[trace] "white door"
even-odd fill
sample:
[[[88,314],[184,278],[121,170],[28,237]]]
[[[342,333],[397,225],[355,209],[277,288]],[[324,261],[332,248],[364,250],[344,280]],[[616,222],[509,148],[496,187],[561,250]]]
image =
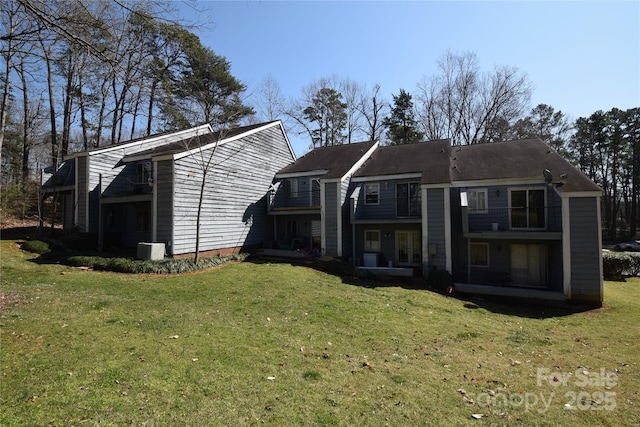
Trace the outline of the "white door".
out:
[[[416,230],[410,231],[396,231],[396,261],[398,265],[419,265],[421,261],[421,241],[420,232]]]

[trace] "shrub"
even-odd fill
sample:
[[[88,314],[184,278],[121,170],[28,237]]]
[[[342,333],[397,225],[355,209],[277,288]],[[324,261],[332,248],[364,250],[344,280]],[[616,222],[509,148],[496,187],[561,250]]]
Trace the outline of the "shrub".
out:
[[[448,292],[452,289],[454,285],[454,281],[451,275],[448,271],[444,270],[434,270],[429,273],[428,282],[429,286],[435,289]]]
[[[51,250],[50,245],[46,242],[39,240],[33,240],[24,242],[21,246],[21,249],[28,252],[42,255],[50,252]]]
[[[606,250],[603,253],[603,275],[605,280],[623,280],[624,276],[636,276],[640,275],[640,254],[627,252],[623,253],[613,252]]]
[[[167,259],[159,261],[145,260],[137,260],[119,257],[115,258],[106,258],[98,256],[74,256],[70,257],[66,260],[66,264],[77,267],[83,266],[92,268],[96,270],[109,271],[132,274],[172,274],[192,272],[205,269],[232,261],[237,260],[244,260],[247,254],[238,254],[224,257],[218,256],[219,257],[201,258],[196,265],[192,259]]]

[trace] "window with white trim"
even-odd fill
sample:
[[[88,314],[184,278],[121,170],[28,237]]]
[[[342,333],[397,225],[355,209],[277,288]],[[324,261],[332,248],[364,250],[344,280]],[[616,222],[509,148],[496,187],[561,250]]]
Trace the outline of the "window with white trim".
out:
[[[545,204],[546,194],[544,189],[534,188],[526,188],[522,189],[510,189],[510,193],[511,227],[515,229],[545,229],[546,225],[546,211]]]
[[[381,248],[380,239],[380,230],[365,230],[364,250],[370,252],[380,252]]]
[[[470,245],[470,265],[473,267],[489,267],[489,244],[485,243],[471,242]]]
[[[468,212],[474,214],[484,214],[488,213],[488,193],[487,189],[468,189],[467,194]]]
[[[420,183],[398,183],[396,186],[396,212],[398,217],[416,217],[420,216],[421,210],[421,204]]]
[[[364,187],[365,203],[367,205],[375,205],[379,204],[379,183],[365,183]]]

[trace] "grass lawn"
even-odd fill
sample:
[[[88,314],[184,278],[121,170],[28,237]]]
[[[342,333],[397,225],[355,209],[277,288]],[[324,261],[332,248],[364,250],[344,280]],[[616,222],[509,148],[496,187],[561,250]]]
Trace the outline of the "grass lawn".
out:
[[[38,264],[34,255],[21,252],[15,240],[3,240],[1,244],[0,426],[86,425],[187,426],[257,425],[474,425],[569,425],[573,426],[640,425],[640,279],[605,283],[605,308],[591,311],[572,311],[547,307],[527,307],[478,299],[460,299],[394,284],[341,278],[301,266],[261,261],[246,261],[195,274],[165,276],[127,275],[79,270],[65,266]]]

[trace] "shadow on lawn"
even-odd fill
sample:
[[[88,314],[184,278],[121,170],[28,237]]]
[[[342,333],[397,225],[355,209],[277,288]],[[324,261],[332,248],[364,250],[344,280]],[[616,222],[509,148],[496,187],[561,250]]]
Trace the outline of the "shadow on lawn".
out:
[[[409,290],[421,290],[441,295],[448,298],[454,298],[462,302],[465,309],[483,309],[495,313],[527,318],[549,318],[567,316],[594,309],[593,307],[582,305],[573,305],[558,301],[516,300],[512,298],[485,295],[481,296],[456,294],[450,295],[442,291],[430,287],[425,279],[419,276],[410,278],[403,277],[377,276],[361,271],[355,270],[347,263],[339,260],[305,259],[292,259],[266,258],[255,256],[251,256],[244,261],[258,264],[275,263],[304,266],[340,277],[343,283],[350,285],[368,288],[391,287],[397,287]]]
[[[491,296],[457,295],[449,295],[444,292],[429,286],[426,279],[418,275],[410,278],[386,276],[376,276],[364,271],[354,269],[349,263],[336,259],[307,258],[297,259],[289,259],[266,257],[251,255],[243,261],[258,264],[284,264],[305,266],[329,274],[340,277],[343,283],[350,285],[368,288],[391,287],[397,287],[409,290],[421,290],[438,294],[461,301],[465,309],[484,309],[491,312],[526,318],[545,318],[566,316],[591,310],[593,307],[573,305],[560,302],[556,302],[529,300],[514,300],[510,298]],[[41,237],[36,227],[14,227],[0,230],[0,239],[5,240],[31,239],[38,238],[55,241],[62,237],[54,230],[46,229]],[[88,255],[95,255],[94,251],[88,251],[84,247],[78,250],[55,252],[42,255],[32,260],[32,262],[43,264],[59,263],[69,256],[81,254]],[[123,253],[102,252],[98,255],[104,258],[130,256],[135,254]],[[84,246],[76,241],[73,246]]]

